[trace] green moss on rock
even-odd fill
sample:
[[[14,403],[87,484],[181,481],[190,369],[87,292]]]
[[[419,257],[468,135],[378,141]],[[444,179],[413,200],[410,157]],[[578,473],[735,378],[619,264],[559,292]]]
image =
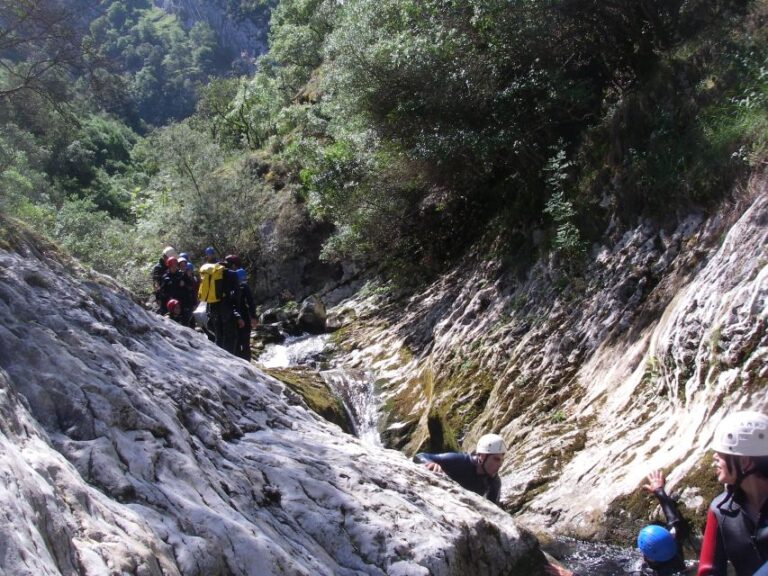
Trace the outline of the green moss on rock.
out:
[[[309,408],[327,420],[338,425],[347,433],[351,433],[353,429],[342,401],[328,387],[320,375],[314,370],[299,368],[292,368],[288,369],[265,369],[267,373],[282,382],[301,397]]]
[[[709,504],[715,497],[723,491],[723,487],[717,480],[713,466],[712,454],[708,451],[675,487],[675,492],[681,492],[687,488],[696,490],[703,503],[700,508],[689,508],[681,502],[679,506],[680,512],[689,522],[694,531],[703,531]]]
[[[434,453],[453,451],[458,451],[459,447],[454,433],[450,426],[446,421],[445,414],[437,409],[434,409],[429,412],[427,423],[429,438],[428,444],[425,448],[426,451]]]

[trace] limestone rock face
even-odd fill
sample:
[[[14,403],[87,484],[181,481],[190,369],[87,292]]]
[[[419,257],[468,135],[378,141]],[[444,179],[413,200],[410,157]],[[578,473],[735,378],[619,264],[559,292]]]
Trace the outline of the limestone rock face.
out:
[[[768,189],[764,175],[753,176],[748,190],[729,200],[711,216],[691,212],[668,231],[647,220],[628,230],[607,229],[602,245],[594,247],[583,275],[569,278],[545,259],[535,264],[524,278],[507,272],[494,260],[474,261],[458,268],[403,305],[384,308],[373,297],[346,303],[360,320],[339,339],[342,358],[335,361],[349,368],[365,367],[376,377],[380,404],[386,407],[381,430],[387,442],[413,453],[429,443],[428,421],[436,415],[449,424],[467,450],[486,431],[502,433],[510,449],[501,472],[504,482],[502,500],[528,524],[584,537],[600,536],[608,526],[606,512],[624,497],[637,492],[651,468],[670,469],[668,486],[672,491],[685,490],[701,515],[709,498],[701,497],[702,479],[711,477],[711,458],[706,450],[716,426],[727,412],[743,408],[768,409]],[[623,515],[643,522],[635,512]]]
[[[198,22],[206,22],[216,33],[222,46],[237,56],[242,51],[247,51],[250,57],[255,57],[266,51],[267,45],[268,21],[269,15],[266,9],[261,22],[254,22],[250,20],[237,20],[227,15],[222,3],[216,0],[203,1],[199,0],[154,0],[155,5],[167,12],[175,14],[188,29]]]
[[[350,574],[538,574],[541,558],[535,539],[518,529],[500,509],[409,462],[401,453],[366,446],[310,412],[276,380],[210,344],[204,336],[138,308],[110,279],[88,272],[18,230],[0,244],[0,424],[0,500],[7,519],[0,524],[0,563],[5,573],[17,575],[82,574],[196,575]]]

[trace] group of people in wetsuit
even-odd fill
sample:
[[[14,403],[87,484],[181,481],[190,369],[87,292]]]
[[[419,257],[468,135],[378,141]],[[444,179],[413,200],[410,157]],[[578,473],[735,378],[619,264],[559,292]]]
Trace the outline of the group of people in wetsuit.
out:
[[[201,278],[188,253],[177,253],[173,247],[167,245],[151,273],[157,312],[191,329],[196,327],[194,311],[200,306],[205,306],[204,322],[198,326],[206,335],[220,347],[237,356],[247,360],[251,359],[250,337],[251,331],[257,325],[257,312],[253,294],[248,284],[247,273],[237,255],[228,255],[219,261],[213,247],[206,248],[203,253],[205,264],[219,263],[224,267],[222,279],[223,287],[221,297],[217,302],[203,303],[200,298]]]
[[[717,427],[711,446],[717,478],[725,490],[710,503],[697,566],[686,567],[682,544],[690,539],[689,525],[680,515],[674,502],[665,491],[665,478],[659,470],[649,473],[644,489],[656,497],[665,516],[665,523],[645,526],[638,534],[637,547],[643,556],[642,574],[657,576],[694,573],[698,576],[768,576],[768,415],[753,411],[737,411],[726,416]],[[446,475],[465,488],[499,504],[501,481],[498,475],[506,450],[503,438],[496,434],[486,434],[480,438],[475,451],[470,454],[452,452],[436,454],[419,453],[413,459],[431,471]],[[573,572],[552,561],[545,569],[551,576],[573,576]]]

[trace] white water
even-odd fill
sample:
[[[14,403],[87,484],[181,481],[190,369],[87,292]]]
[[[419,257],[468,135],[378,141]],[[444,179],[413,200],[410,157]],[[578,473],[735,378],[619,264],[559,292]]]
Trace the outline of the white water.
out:
[[[360,371],[350,371],[342,369],[332,369],[319,372],[328,386],[335,394],[341,397],[354,425],[356,436],[369,445],[382,446],[380,435],[378,429],[379,408],[373,390],[373,378],[367,373]]]
[[[332,392],[341,399],[353,426],[355,435],[370,446],[382,446],[378,430],[379,406],[373,390],[373,377],[370,373],[360,370],[346,370],[341,367],[317,371]],[[305,336],[287,338],[284,343],[268,345],[257,361],[267,368],[285,368],[293,366],[317,367],[317,357],[327,346],[330,335],[303,335]]]
[[[282,344],[271,344],[266,346],[264,351],[259,357],[257,361],[267,368],[283,368],[293,366],[304,366],[312,363],[316,356],[321,353],[327,344],[330,335],[303,335],[296,337],[288,337]]]

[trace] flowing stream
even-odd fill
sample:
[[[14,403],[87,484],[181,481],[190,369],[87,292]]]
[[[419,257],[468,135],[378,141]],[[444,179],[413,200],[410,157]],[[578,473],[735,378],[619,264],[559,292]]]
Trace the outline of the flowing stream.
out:
[[[557,538],[544,547],[547,552],[557,559],[577,576],[621,576],[641,573],[642,561],[638,552],[629,549],[603,544],[592,543],[566,538]]]
[[[349,370],[341,368],[320,369],[320,357],[328,342],[329,335],[308,335],[287,338],[283,343],[268,345],[257,361],[268,368],[287,368],[293,366],[302,366],[316,369],[331,391],[342,400],[356,436],[370,445],[381,446],[381,439],[377,428],[378,406],[373,390],[373,378],[369,373],[359,370]]]
[[[341,399],[353,425],[355,435],[368,444],[382,446],[377,426],[379,406],[373,391],[373,376],[365,371],[345,369],[341,366],[322,370],[321,366],[326,359],[322,355],[329,341],[329,335],[306,335],[297,337],[288,337],[283,343],[268,345],[257,361],[268,368],[287,368],[300,366],[317,370],[332,392]],[[641,573],[642,561],[638,552],[632,549],[565,538],[554,538],[543,548],[579,576],[621,576]]]

